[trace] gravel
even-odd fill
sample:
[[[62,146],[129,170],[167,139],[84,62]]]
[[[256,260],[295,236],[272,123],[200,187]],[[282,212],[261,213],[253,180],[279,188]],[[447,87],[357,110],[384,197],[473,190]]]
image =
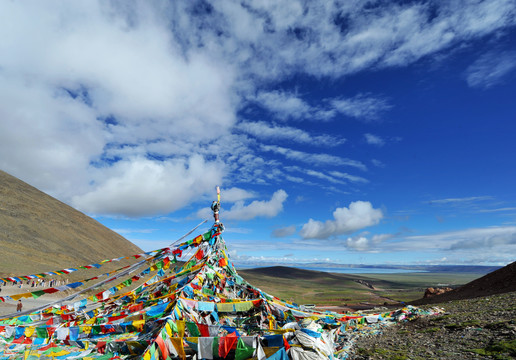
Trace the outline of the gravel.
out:
[[[516,359],[516,292],[463,300],[459,300],[425,306],[420,308],[439,307],[444,310],[444,315],[420,317],[415,320],[386,328],[380,335],[363,336],[358,338],[354,344],[349,359],[452,359],[456,360],[467,359]]]

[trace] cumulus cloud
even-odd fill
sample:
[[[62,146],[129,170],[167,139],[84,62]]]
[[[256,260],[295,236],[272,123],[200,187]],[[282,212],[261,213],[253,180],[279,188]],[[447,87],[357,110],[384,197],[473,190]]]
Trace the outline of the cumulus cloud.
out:
[[[347,237],[346,244],[347,248],[352,250],[359,251],[377,251],[377,245],[386,240],[395,236],[392,234],[377,234],[369,238],[365,235],[361,235],[354,237]]]
[[[142,158],[128,161],[120,161],[112,166],[107,177],[102,172],[98,183],[87,193],[73,197],[72,202],[77,208],[90,213],[122,213],[128,216],[140,216],[171,212],[181,208],[188,204],[197,197],[212,190],[221,181],[223,170],[219,163],[207,162],[200,156],[193,156],[187,160],[171,160],[160,162],[153,161]],[[211,173],[210,177],[202,176],[207,172]]]
[[[230,210],[224,212],[224,218],[230,220],[250,220],[257,217],[273,217],[279,214],[283,209],[283,204],[288,196],[286,192],[280,189],[274,193],[269,201],[261,200],[262,201],[256,200],[247,205],[242,201],[238,201],[232,206]]]
[[[383,212],[379,209],[374,209],[370,202],[360,201],[350,203],[349,208],[344,207],[336,209],[333,213],[334,219],[323,222],[310,219],[302,228],[300,232],[301,237],[305,239],[326,239],[335,236],[352,233],[358,230],[374,225],[378,224],[383,217]]]
[[[506,79],[509,74],[513,73],[516,68],[516,51],[497,52],[493,51],[483,55],[470,66],[468,68],[465,73],[467,82],[470,87],[483,88],[488,88],[501,83]]]
[[[369,247],[369,241],[366,237],[362,236],[358,236],[360,237],[352,237],[354,238],[349,237],[346,242],[348,248],[349,248],[360,251],[367,250]]]
[[[232,203],[256,197],[257,195],[253,192],[236,187],[231,188],[225,189],[226,188],[221,189],[221,195],[224,201],[224,202],[228,202]]]
[[[177,209],[194,199],[221,178],[224,168],[222,163],[204,160],[199,152],[191,152],[187,155],[168,152],[156,144],[187,140],[189,144],[210,141],[229,131],[236,118],[230,92],[232,81],[231,66],[218,64],[216,60],[201,53],[191,53],[187,60],[172,37],[153,12],[144,7],[130,24],[122,10],[95,2],[70,5],[53,4],[40,5],[2,4],[0,12],[12,14],[0,26],[0,34],[9,28],[9,34],[0,46],[0,51],[6,55],[0,64],[2,85],[0,89],[0,152],[10,157],[0,157],[1,168],[87,212],[123,214],[135,216]],[[181,190],[169,185],[174,180]],[[200,171],[196,164],[202,164],[204,171]]]

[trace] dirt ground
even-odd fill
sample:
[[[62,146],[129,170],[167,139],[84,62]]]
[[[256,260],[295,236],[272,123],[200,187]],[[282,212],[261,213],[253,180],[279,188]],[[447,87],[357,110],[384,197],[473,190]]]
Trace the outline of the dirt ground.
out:
[[[64,296],[53,294],[46,294],[36,299],[32,298],[22,299],[23,311],[35,308],[54,302],[58,300]],[[8,300],[5,302],[0,302],[0,320],[4,317],[10,317],[8,315],[12,314],[16,314],[17,301],[12,300]],[[14,294],[18,294],[26,292],[29,292],[28,288],[20,288],[8,284],[5,286],[1,286],[0,296],[9,296]]]

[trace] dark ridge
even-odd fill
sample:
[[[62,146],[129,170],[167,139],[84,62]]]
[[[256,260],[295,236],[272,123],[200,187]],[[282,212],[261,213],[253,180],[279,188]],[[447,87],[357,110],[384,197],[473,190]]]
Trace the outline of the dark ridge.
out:
[[[313,279],[321,277],[328,278],[334,278],[339,279],[348,278],[348,276],[341,274],[337,274],[326,272],[312,270],[308,270],[291,267],[281,266],[274,266],[272,267],[254,268],[252,269],[238,270],[239,274],[243,275],[245,274],[249,274],[261,276],[269,276],[278,278],[291,279],[297,279],[301,278],[308,279]]]

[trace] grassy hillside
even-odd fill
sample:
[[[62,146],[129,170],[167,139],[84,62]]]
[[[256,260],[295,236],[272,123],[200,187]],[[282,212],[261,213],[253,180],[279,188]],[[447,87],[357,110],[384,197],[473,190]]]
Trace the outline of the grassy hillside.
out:
[[[0,247],[1,251],[0,274],[7,275],[28,274],[90,264],[106,259],[127,255],[135,254],[143,252],[138,247],[93,219],[16,178],[0,170]]]
[[[274,267],[239,270],[239,274],[255,286],[268,293],[286,300],[291,300],[300,304],[312,303],[320,305],[345,306],[351,304],[366,303],[377,304],[405,302],[422,297],[425,288],[442,284],[448,284],[454,286],[466,283],[480,276],[480,274],[440,273],[413,273],[391,274],[369,274],[365,275],[353,274],[330,273],[278,266]]]

